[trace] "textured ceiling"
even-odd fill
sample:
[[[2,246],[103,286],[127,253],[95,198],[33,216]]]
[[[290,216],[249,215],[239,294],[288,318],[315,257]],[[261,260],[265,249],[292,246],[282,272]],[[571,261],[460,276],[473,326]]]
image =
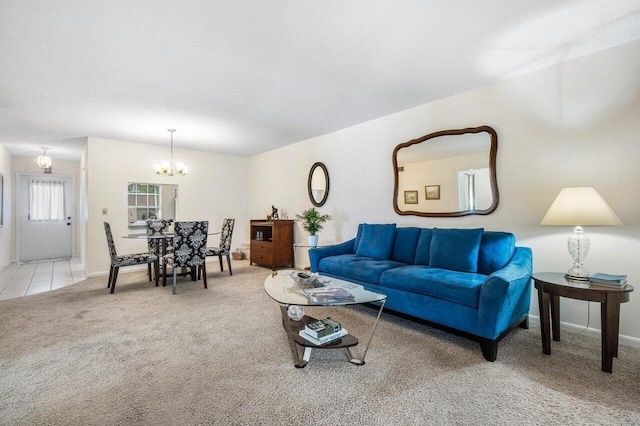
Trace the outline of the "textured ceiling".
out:
[[[252,155],[456,94],[514,75],[624,43],[640,39],[640,0],[534,0],[442,0],[438,1],[312,0],[220,0],[198,1],[155,0],[67,1],[0,0],[0,141],[13,155],[36,156],[45,145],[54,159],[79,159],[84,138],[89,136],[154,144],[169,144],[168,128],[175,128],[175,147],[245,156]]]

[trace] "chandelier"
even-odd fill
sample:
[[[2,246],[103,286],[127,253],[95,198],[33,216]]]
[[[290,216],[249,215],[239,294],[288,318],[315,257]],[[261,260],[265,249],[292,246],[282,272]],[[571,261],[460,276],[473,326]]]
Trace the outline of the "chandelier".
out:
[[[186,175],[187,171],[187,166],[183,163],[174,163],[173,156],[173,133],[177,130],[173,129],[167,129],[171,134],[171,141],[170,162],[164,162],[155,165],[155,170],[157,174],[165,174],[169,176],[173,176],[175,174]]]
[[[38,157],[36,161],[38,166],[41,168],[46,169],[50,168],[52,164],[52,160],[46,153],[47,148],[43,146],[43,154]]]

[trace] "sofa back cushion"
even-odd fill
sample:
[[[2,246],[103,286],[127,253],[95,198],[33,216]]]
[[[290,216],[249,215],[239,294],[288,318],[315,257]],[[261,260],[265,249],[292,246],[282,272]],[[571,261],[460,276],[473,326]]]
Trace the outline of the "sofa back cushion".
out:
[[[405,228],[396,228],[395,236],[391,256],[392,260],[409,264],[413,264],[415,256],[416,247],[421,233],[421,229],[416,227],[409,227]]]
[[[362,236],[362,232],[364,227],[366,224],[362,223],[363,224],[359,224],[356,237],[355,236],[354,249],[354,254],[356,253],[359,246],[360,241]]]
[[[515,252],[515,237],[512,233],[489,231],[483,233],[480,246],[478,260],[478,273],[488,275],[504,267],[510,260]]]
[[[433,229],[423,228],[421,231],[417,244],[414,261],[413,263],[417,265],[429,265],[430,254],[430,250],[433,233]]]
[[[483,232],[483,228],[471,229],[441,229],[435,228],[433,234],[430,250],[429,266],[463,272],[477,273],[478,269],[478,263],[479,251]]]
[[[396,224],[363,224],[361,233],[356,250],[356,255],[370,257],[377,259],[385,260],[389,259],[392,251],[396,228]]]

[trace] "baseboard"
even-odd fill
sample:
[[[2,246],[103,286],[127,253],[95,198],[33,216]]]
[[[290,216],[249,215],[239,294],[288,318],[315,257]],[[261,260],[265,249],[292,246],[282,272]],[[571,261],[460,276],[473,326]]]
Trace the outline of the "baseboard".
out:
[[[147,264],[133,267],[123,267],[119,269],[118,275],[123,274],[143,271],[147,271],[147,266],[145,265]],[[106,276],[110,275],[108,270],[106,271],[100,271],[87,274],[87,277],[90,278],[97,277]]]
[[[584,328],[586,327],[561,321],[561,327],[572,333],[581,333],[592,337],[599,338],[601,337],[601,331],[602,330],[590,327]],[[624,335],[620,334],[619,337],[619,344],[631,346],[640,348],[640,338],[629,336]],[[535,321],[536,324],[540,325],[540,320],[539,316],[529,315],[530,322]]]

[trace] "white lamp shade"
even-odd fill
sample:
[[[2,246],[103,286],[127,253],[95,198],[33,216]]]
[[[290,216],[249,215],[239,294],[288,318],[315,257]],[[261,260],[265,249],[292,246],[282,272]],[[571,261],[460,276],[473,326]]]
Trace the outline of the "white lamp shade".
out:
[[[39,156],[36,161],[38,166],[45,169],[51,167],[52,163],[52,159],[45,153],[45,154]]]
[[[541,225],[572,226],[596,226],[621,225],[622,223],[615,213],[593,187],[569,187],[561,190],[553,203],[542,220]]]

